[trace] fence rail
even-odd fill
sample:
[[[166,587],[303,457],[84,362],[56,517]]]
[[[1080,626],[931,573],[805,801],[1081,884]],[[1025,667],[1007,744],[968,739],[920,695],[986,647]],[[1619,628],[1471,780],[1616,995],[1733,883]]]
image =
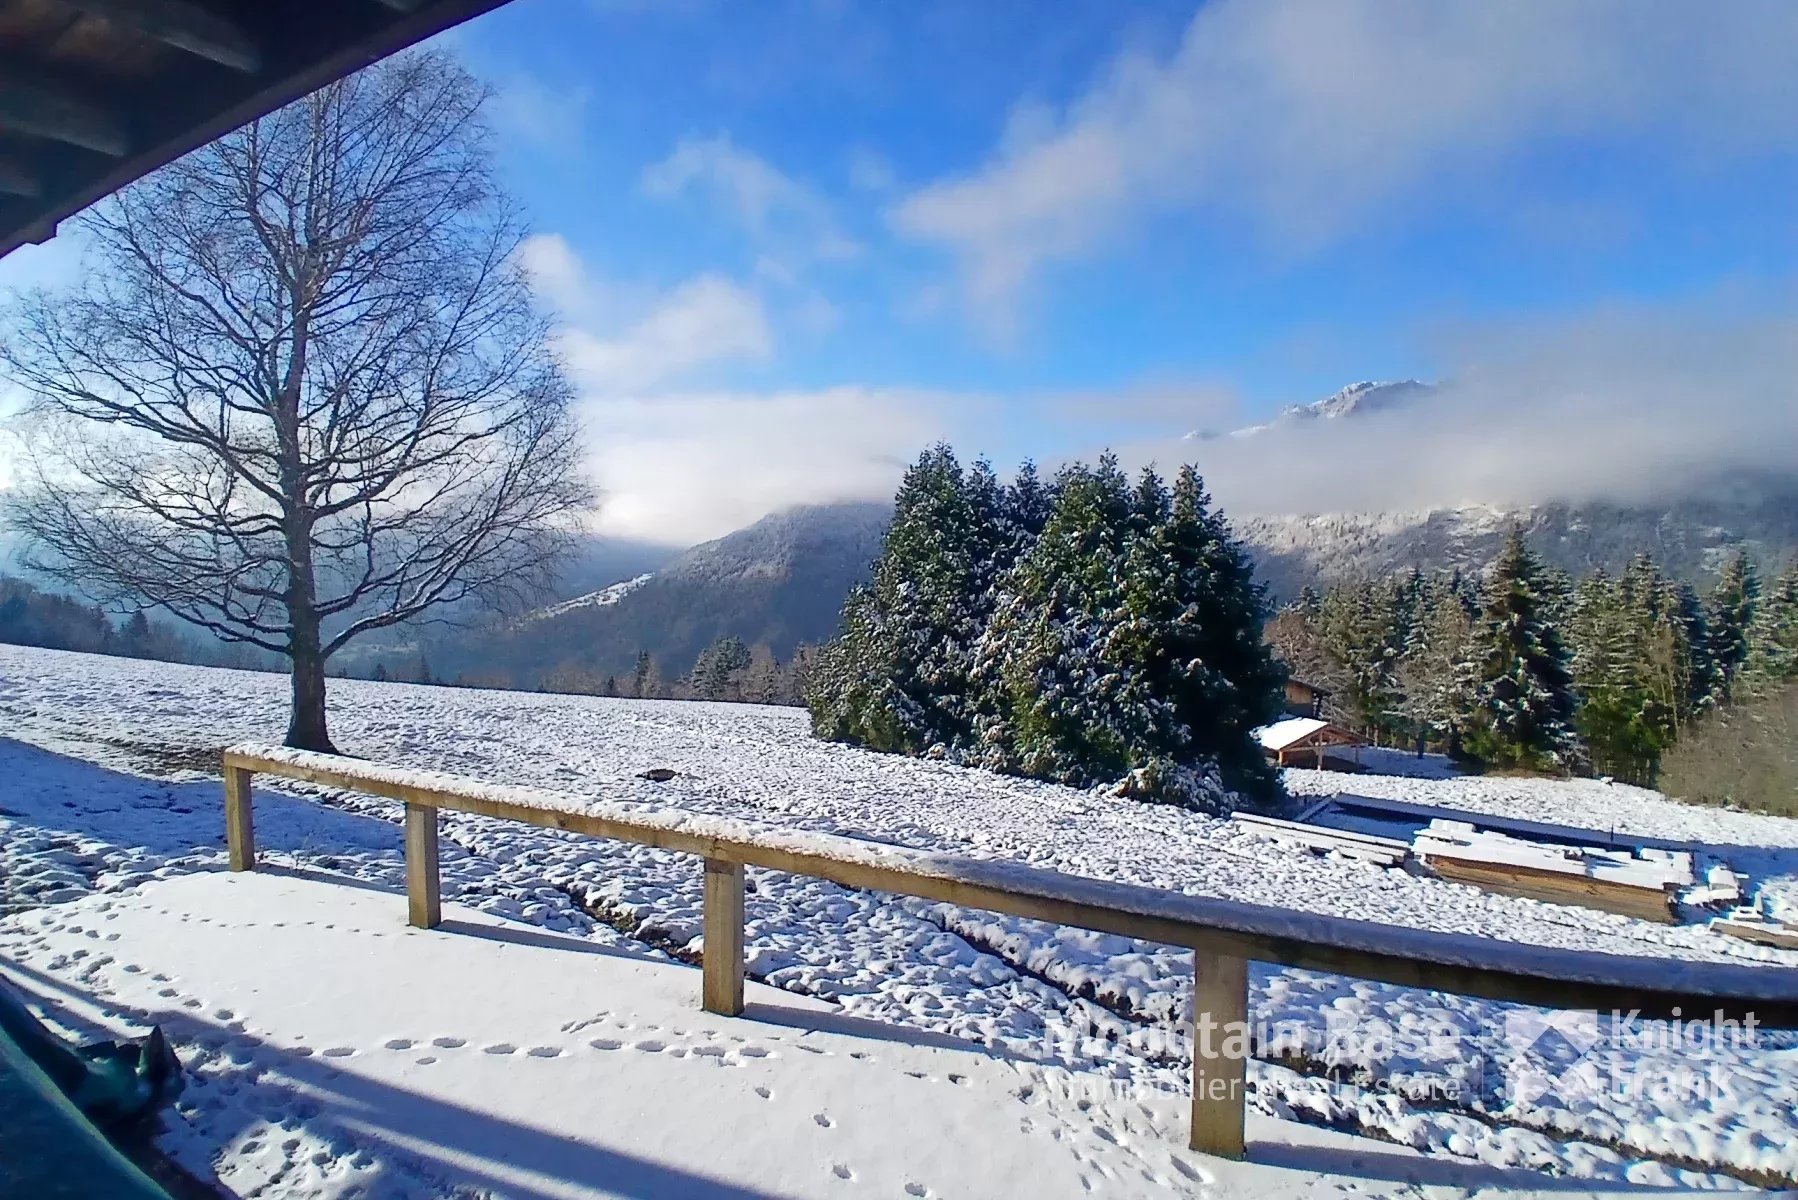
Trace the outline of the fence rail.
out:
[[[439,924],[438,810],[445,809],[693,854],[704,861],[702,999],[705,1010],[733,1017],[743,1013],[744,866],[748,865],[829,880],[842,885],[960,905],[1192,949],[1195,954],[1195,1020],[1208,1013],[1214,1026],[1247,1021],[1248,962],[1257,961],[1323,971],[1375,981],[1545,1007],[1632,1011],[1651,1017],[1748,1017],[1770,1028],[1798,1028],[1798,968],[1717,964],[1537,947],[1482,937],[1412,929],[1070,875],[1010,862],[923,851],[839,835],[794,832],[750,821],[646,807],[272,746],[238,745],[223,751],[227,840],[232,870],[255,869],[251,776],[265,774],[390,798],[405,803],[405,851],[409,922],[425,929]],[[1240,1158],[1244,1143],[1245,1058],[1201,1055],[1195,1039],[1191,1147],[1202,1152]]]

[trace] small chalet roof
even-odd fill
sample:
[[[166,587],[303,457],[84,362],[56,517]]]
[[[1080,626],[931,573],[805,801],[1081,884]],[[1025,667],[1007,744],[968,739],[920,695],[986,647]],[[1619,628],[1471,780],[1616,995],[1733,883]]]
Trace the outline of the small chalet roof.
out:
[[[1297,677],[1293,677],[1288,680],[1289,686],[1300,688],[1320,696],[1327,696],[1332,694],[1331,690],[1327,688]]]
[[[1274,751],[1286,749],[1328,727],[1329,723],[1322,719],[1310,717],[1294,717],[1281,720],[1255,730],[1254,735],[1264,749]]]

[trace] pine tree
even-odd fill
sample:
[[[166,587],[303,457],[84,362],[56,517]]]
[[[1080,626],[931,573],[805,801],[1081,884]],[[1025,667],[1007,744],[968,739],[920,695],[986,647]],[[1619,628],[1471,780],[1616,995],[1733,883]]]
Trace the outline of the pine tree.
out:
[[[1747,635],[1748,648],[1741,675],[1742,689],[1751,699],[1765,699],[1786,683],[1798,679],[1798,564],[1794,564],[1776,578],[1760,599]]]
[[[1712,653],[1712,641],[1704,605],[1696,590],[1688,584],[1682,583],[1674,586],[1670,608],[1687,652],[1687,671],[1685,687],[1680,706],[1681,723],[1688,723],[1713,708],[1716,683],[1716,671]]]
[[[1271,801],[1278,788],[1252,730],[1277,719],[1283,706],[1285,673],[1261,635],[1266,599],[1249,559],[1221,515],[1214,510],[1195,469],[1185,465],[1176,477],[1170,498],[1161,494],[1159,481],[1147,472],[1136,496],[1137,535],[1126,565],[1128,622],[1121,634],[1136,638],[1136,646],[1125,645],[1138,666],[1138,678],[1150,703],[1142,705],[1148,737],[1132,750],[1137,769],[1148,768],[1164,797],[1191,804],[1210,799],[1202,783],[1182,774],[1182,764],[1215,763],[1223,784],[1253,801]]]
[[[1452,578],[1425,578],[1417,588],[1413,616],[1392,678],[1398,699],[1395,709],[1421,756],[1427,743],[1434,740],[1458,752],[1461,723],[1469,704],[1469,674],[1467,667],[1475,621]]]
[[[1513,527],[1507,537],[1486,590],[1476,645],[1478,672],[1473,707],[1464,743],[1471,755],[1493,765],[1542,769],[1566,769],[1574,764],[1579,750],[1573,728],[1575,702],[1567,655],[1557,631],[1544,615],[1555,605],[1554,584],[1525,543],[1521,532]]]
[[[1749,654],[1749,630],[1754,621],[1760,587],[1755,564],[1745,552],[1739,551],[1724,563],[1709,599],[1706,614],[1710,641],[1709,652],[1712,674],[1712,700],[1719,705],[1733,701],[1737,677]]]
[[[699,655],[689,675],[690,687],[698,698],[708,700],[733,700],[741,697],[740,674],[750,666],[751,653],[741,638],[730,634],[720,638]]]
[[[1133,514],[1128,483],[1112,455],[1105,455],[1096,469],[1074,463],[1057,475],[1055,505],[1041,535],[1010,572],[1001,589],[1003,600],[978,648],[976,662],[994,690],[974,757],[983,765],[1080,786],[1118,778],[1130,768],[1126,730],[1120,728],[1119,710],[1141,695],[1134,682],[1103,659],[1111,635],[1124,616],[1122,583]]]
[[[1372,580],[1361,580],[1330,589],[1323,598],[1318,617],[1324,643],[1338,664],[1334,702],[1362,732],[1379,742],[1389,730],[1390,716],[1398,701],[1395,673],[1402,648],[1402,633],[1397,594],[1391,586]]]
[[[972,744],[970,651],[983,629],[1004,537],[1001,525],[1001,488],[984,460],[965,475],[949,446],[939,444],[924,453],[905,475],[895,499],[895,511],[869,584],[852,595],[846,607],[843,632],[815,673],[807,698],[816,735],[888,751],[946,754]]]

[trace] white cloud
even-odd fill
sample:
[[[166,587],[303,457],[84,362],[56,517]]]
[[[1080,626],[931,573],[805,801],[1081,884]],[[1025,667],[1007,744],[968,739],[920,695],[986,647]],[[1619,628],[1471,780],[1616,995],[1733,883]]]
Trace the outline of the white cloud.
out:
[[[1798,317],[1719,315],[1714,303],[1708,316],[1682,309],[1610,311],[1555,325],[1468,328],[1444,337],[1443,359],[1458,364],[1441,392],[1401,407],[1343,419],[1277,424],[1250,436],[1199,442],[1171,439],[1127,447],[1130,461],[1196,462],[1222,504],[1242,514],[1412,511],[1448,507],[1595,501],[1635,503],[1726,494],[1738,486],[1790,485],[1798,450]]]
[[[566,363],[584,390],[605,394],[655,387],[718,362],[769,359],[775,342],[762,301],[756,293],[726,277],[704,273],[660,294],[634,294],[594,278],[562,236],[548,233],[528,238],[520,250],[520,260],[538,291],[563,317],[556,338]]]
[[[1237,212],[1285,243],[1313,243],[1426,195],[1440,200],[1451,184],[1479,186],[1539,143],[1563,139],[1648,142],[1664,155],[1708,157],[1787,150],[1798,127],[1798,6],[1782,0],[1747,0],[1721,5],[1643,3],[1639,0],[1508,0],[1504,3],[1442,3],[1438,0],[1217,0],[1200,8],[1168,56],[1125,55],[1061,111],[1021,105],[993,157],[965,176],[937,181],[907,196],[890,214],[899,232],[952,250],[961,260],[967,297],[980,317],[1003,332],[1020,291],[1044,264],[1088,256],[1156,213],[1202,205]]]
[[[812,390],[759,391],[695,388],[686,377],[702,368],[770,358],[775,342],[763,304],[753,292],[719,275],[701,275],[665,292],[650,295],[594,278],[565,239],[551,234],[531,238],[519,254],[535,285],[563,317],[557,336],[580,393],[580,416],[590,444],[589,463],[603,496],[596,527],[609,534],[684,544],[717,537],[788,505],[889,497],[904,466],[923,446],[966,425],[981,406],[977,399],[908,389],[849,386]],[[824,297],[801,293],[784,318],[813,334],[828,329],[840,318]]]
[[[597,525],[605,533],[685,544],[720,536],[791,504],[890,498],[906,464],[922,446],[951,434],[968,409],[969,399],[914,390],[843,387],[814,391],[789,391],[760,394],[725,392],[591,400],[583,406],[583,419],[592,436],[594,472],[605,493]]]
[[[587,386],[607,390],[642,388],[658,384],[714,362],[735,359],[767,359],[772,352],[773,340],[760,299],[739,285],[716,275],[703,275],[678,286],[649,313],[616,336],[597,336],[581,328],[564,328],[558,339],[568,365]]]
[[[532,74],[513,74],[501,78],[490,106],[495,126],[508,137],[524,140],[562,155],[579,153],[584,140],[587,114],[593,93],[590,86],[551,87]]]
[[[696,190],[740,225],[758,251],[761,271],[785,283],[811,262],[853,259],[862,248],[841,230],[828,201],[811,188],[722,136],[683,139],[667,158],[646,168],[640,180],[644,193],[652,197],[667,200]]]
[[[897,184],[897,175],[891,160],[878,151],[866,146],[857,146],[851,150],[848,160],[848,177],[851,185],[860,191],[880,193],[891,189]]]

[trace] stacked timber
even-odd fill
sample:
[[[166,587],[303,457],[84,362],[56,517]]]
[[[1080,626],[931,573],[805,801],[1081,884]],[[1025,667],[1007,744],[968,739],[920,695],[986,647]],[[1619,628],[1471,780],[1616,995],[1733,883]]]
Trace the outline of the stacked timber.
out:
[[[1410,846],[1402,841],[1349,831],[1328,828],[1238,811],[1231,818],[1254,833],[1321,853],[1332,853],[1386,867],[1400,866],[1410,853]]]
[[[1411,847],[1422,864],[1439,876],[1502,894],[1593,908],[1660,923],[1675,923],[1674,900],[1679,891],[1693,883],[1693,864],[1690,852],[1659,849],[1610,849],[1542,843],[1474,827],[1471,823],[1438,819],[1418,833]]]
[[[1725,916],[1713,919],[1708,925],[1712,931],[1758,943],[1788,949],[1798,949],[1798,929],[1784,922],[1765,917],[1757,906],[1738,906]]]

